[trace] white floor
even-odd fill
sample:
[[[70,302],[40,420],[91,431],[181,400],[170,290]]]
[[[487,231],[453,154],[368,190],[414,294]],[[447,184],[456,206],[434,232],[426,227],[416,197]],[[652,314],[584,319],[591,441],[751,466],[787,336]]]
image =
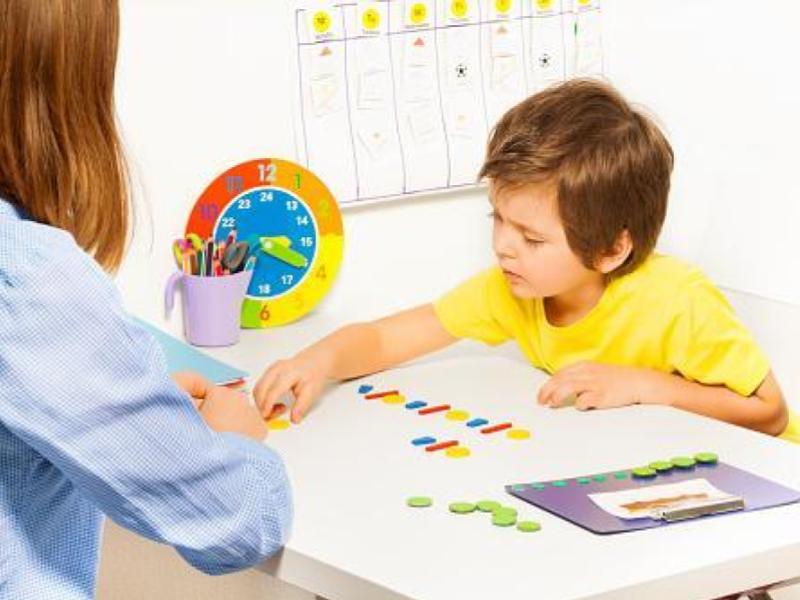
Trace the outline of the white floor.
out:
[[[259,571],[250,570],[227,576],[208,576],[189,567],[172,548],[157,544],[124,530],[111,522],[106,522],[96,600],[229,600],[314,600],[315,596],[281,582]]]

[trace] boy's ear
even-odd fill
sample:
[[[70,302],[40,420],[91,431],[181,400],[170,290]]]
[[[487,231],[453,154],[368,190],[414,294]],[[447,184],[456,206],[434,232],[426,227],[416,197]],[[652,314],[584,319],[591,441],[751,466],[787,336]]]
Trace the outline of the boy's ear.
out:
[[[612,248],[606,253],[598,258],[595,266],[596,270],[604,274],[610,273],[625,263],[633,249],[632,239],[628,230],[624,229],[618,236]]]

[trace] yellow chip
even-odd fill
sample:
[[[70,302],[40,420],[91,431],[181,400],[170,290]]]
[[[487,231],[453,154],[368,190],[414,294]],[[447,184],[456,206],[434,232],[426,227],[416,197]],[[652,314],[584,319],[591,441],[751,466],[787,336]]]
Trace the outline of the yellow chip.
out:
[[[524,429],[511,429],[506,434],[509,439],[518,440],[524,440],[530,438],[531,435],[529,431]]]
[[[449,448],[445,451],[447,457],[452,458],[464,458],[470,456],[471,452],[468,447],[460,446],[457,446]]]
[[[452,410],[445,414],[446,418],[453,421],[466,421],[470,416],[468,412],[463,410]]]
[[[283,419],[274,419],[267,422],[267,426],[269,430],[284,430],[290,427],[290,421]]]
[[[495,0],[495,7],[497,12],[502,13],[508,13],[511,8],[512,4],[512,0]]]
[[[387,404],[403,404],[406,400],[405,396],[398,394],[394,394],[387,396],[383,397],[383,402]]]

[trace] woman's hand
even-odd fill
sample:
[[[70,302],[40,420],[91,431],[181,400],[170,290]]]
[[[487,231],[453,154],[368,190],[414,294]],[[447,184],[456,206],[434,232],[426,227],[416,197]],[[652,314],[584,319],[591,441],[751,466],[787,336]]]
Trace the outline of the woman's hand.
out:
[[[214,385],[211,381],[199,374],[192,372],[181,372],[173,374],[174,382],[190,395],[197,409],[210,428],[217,432],[225,431],[238,433],[259,441],[263,440],[267,434],[267,429],[257,409],[250,404],[245,394],[227,387]]]

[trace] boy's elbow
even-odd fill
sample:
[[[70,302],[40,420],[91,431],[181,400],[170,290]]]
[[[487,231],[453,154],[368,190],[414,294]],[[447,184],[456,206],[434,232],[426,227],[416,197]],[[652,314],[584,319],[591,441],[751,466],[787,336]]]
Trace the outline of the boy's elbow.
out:
[[[775,436],[781,435],[786,429],[790,417],[788,408],[784,399],[782,391],[774,375],[771,370],[755,392],[754,397],[762,402],[764,414],[758,429],[764,433]]]
[[[763,430],[766,433],[773,436],[780,436],[786,429],[789,419],[789,411],[782,397],[779,402],[772,408],[770,416]]]

